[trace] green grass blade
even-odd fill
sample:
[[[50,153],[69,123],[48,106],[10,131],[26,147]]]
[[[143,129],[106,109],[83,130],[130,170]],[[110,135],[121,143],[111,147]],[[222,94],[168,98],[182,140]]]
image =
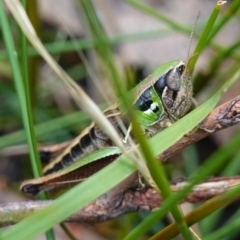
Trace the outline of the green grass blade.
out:
[[[93,38],[99,42],[99,43],[96,48],[97,53],[98,53],[100,58],[104,64],[104,69],[109,77],[109,81],[110,81],[116,93],[117,97],[119,97],[124,96],[125,92],[124,85],[122,84],[123,82],[119,74],[118,69],[114,55],[114,53],[109,43],[109,39],[108,41],[103,41],[103,39],[107,39],[107,36],[99,18],[97,14],[93,4],[92,1],[88,0],[80,0],[81,6]]]
[[[210,69],[212,69],[212,74],[213,74],[217,71],[218,67],[226,58],[230,56],[232,52],[236,51],[240,45],[240,41],[238,38],[237,41],[228,48],[227,48],[223,51],[222,51],[214,58],[212,60],[209,65],[210,65]]]
[[[191,30],[190,29],[183,26],[165,15],[161,13],[155,9],[148,6],[147,5],[135,0],[123,0],[127,3],[131,5],[145,13],[167,24],[169,27],[179,31],[186,34],[190,36],[191,32]]]
[[[207,45],[207,41],[212,30],[214,24],[220,12],[222,5],[220,5],[217,3],[214,8],[211,14],[203,31],[195,49],[193,55],[197,55],[190,61],[189,65],[189,69],[191,73],[194,71],[194,68],[199,56],[200,56],[201,53]]]
[[[11,34],[9,25],[2,1],[0,3],[0,11],[2,27],[5,44],[9,55],[9,59],[12,69],[14,80],[15,85],[17,92],[21,111],[23,124],[25,129],[28,143],[30,151],[30,155],[32,163],[34,176],[36,177],[40,176],[41,168],[39,161],[35,161],[35,159],[38,159],[38,155],[34,133],[33,127],[33,123],[31,111],[30,102],[26,98],[26,94],[25,85],[21,74],[20,69],[14,47],[13,40]]]
[[[17,93],[19,101],[22,117],[23,124],[25,129],[30,153],[31,164],[34,177],[36,178],[41,176],[41,165],[38,153],[36,140],[35,137],[33,120],[31,108],[29,83],[28,74],[28,61],[26,52],[26,48],[27,42],[25,36],[21,31],[21,63],[22,75],[20,70],[20,66],[17,59],[17,56],[14,54],[16,51],[14,47],[13,38],[11,34],[10,28],[5,11],[1,0],[0,7],[0,11],[2,26],[3,34],[5,43],[8,53],[13,75],[15,86]],[[54,239],[53,231],[52,233],[51,229],[48,233],[47,239]]]
[[[211,110],[216,104],[220,98],[221,93],[226,89],[238,79],[240,75],[240,70],[238,70],[228,82],[214,95],[210,99],[186,116],[178,121],[170,127],[164,130],[149,140],[151,146],[153,151],[154,155],[156,155],[165,150],[175,143],[179,138],[185,134],[204,118]],[[170,197],[162,204],[161,209],[151,215],[143,221],[124,238],[124,240],[132,240],[137,239],[145,233],[153,224],[164,216],[172,205],[178,202],[190,191],[192,187],[206,177],[211,175],[220,165],[220,160],[214,157],[215,161],[206,161],[207,163],[202,166],[196,174],[196,177],[192,181],[189,186],[184,189],[180,192]],[[233,143],[239,145],[238,141]],[[164,139],[164,143],[162,143],[161,139]],[[220,156],[223,156],[222,152]],[[216,159],[219,160],[216,163]],[[161,145],[158,143],[161,142]],[[169,131],[171,128],[171,132]]]
[[[68,216],[79,210],[81,208],[113,187],[136,170],[131,162],[122,160],[120,161],[116,161],[102,170],[95,174],[95,175],[84,182],[71,189],[66,193],[60,197],[51,205],[42,210],[38,211],[14,226],[8,230],[4,231],[0,236],[2,240],[13,239],[18,235],[18,240],[27,240],[33,239],[40,234],[56,224],[64,220]],[[36,222],[39,224],[30,224]],[[70,203],[72,204],[65,204]]]
[[[231,2],[228,8],[223,14],[223,15],[218,22],[211,32],[210,36],[207,40],[206,44],[208,44],[212,40],[228,21],[232,19],[232,18],[239,8],[240,6],[240,1],[235,1]]]
[[[67,41],[56,41],[53,43],[45,43],[44,46],[49,53],[49,54],[53,55],[63,53],[76,51],[80,50],[84,50],[91,49],[98,46],[99,42],[98,40],[91,39],[87,38],[76,40],[73,39],[66,42]],[[145,31],[127,34],[123,34],[109,37],[103,37],[101,40],[108,43],[109,45],[113,46],[118,44],[122,44],[128,42],[136,41],[155,38],[158,37],[165,36],[171,34],[173,31],[170,29],[162,29],[164,30],[159,30]],[[33,47],[29,46],[28,45],[27,51],[28,57],[32,57],[39,56],[39,54]],[[4,50],[0,50],[0,60],[3,60],[7,58],[7,54],[6,50],[2,49]]]
[[[195,172],[194,177],[191,181],[191,184],[201,181],[201,179],[204,179],[218,171],[220,168],[224,166],[228,160],[229,153],[231,153],[235,151],[239,148],[240,140],[240,135],[237,136],[237,137],[233,139],[224,146],[218,151],[211,155],[199,169]],[[204,206],[202,206],[203,215],[199,216],[195,216],[198,217],[198,221],[204,217],[208,216],[207,212],[209,211],[207,206],[206,210]],[[219,208],[225,206],[224,203],[218,202]],[[188,220],[193,222],[197,221],[192,219],[194,219],[194,213],[193,216],[188,219]],[[207,222],[212,226],[212,222]],[[218,209],[213,207],[214,211]],[[231,199],[229,203],[232,201]]]
[[[191,29],[185,27],[170,18],[169,17],[150,7],[145,4],[138,2],[140,1],[132,0],[123,0],[127,3],[131,5],[145,13],[165,23],[170,27],[189,36],[190,36],[191,32]],[[224,49],[223,47],[216,43],[212,41],[210,44],[213,48],[219,51],[223,51]],[[235,59],[239,61],[240,60],[240,56],[238,53],[234,52],[232,55]],[[194,38],[198,39],[199,37],[199,35],[195,33],[193,35]]]
[[[233,239],[232,236],[233,238],[232,234],[234,234],[234,236],[237,232],[238,234],[236,237],[235,235],[236,239],[237,239],[239,235],[239,226],[240,218],[238,218],[233,221],[232,221],[226,225],[222,226],[221,227],[221,228],[212,233],[207,236],[202,238],[204,240],[211,240],[228,239]],[[232,238],[227,238],[227,237],[231,237]]]
[[[240,192],[240,188],[239,186],[230,190],[223,194],[213,198],[208,201],[204,203],[194,210],[188,214],[186,216],[186,220],[190,226],[197,222],[198,222],[205,217],[209,215],[220,208],[224,207],[232,202],[238,198]],[[150,239],[153,240],[161,239],[162,240],[169,240],[178,235],[178,230],[176,224],[172,224],[167,227],[161,232]]]
[[[167,180],[163,165],[157,161],[147,142],[146,138],[142,135],[141,128],[137,121],[136,122],[136,118],[132,119],[133,127],[133,131],[135,136],[139,143],[144,157],[150,173],[153,179],[161,193],[161,194],[165,200],[173,195],[170,188],[169,184]],[[194,239],[189,229],[188,228],[183,216],[180,210],[177,205],[178,204],[173,204],[170,211],[171,211],[172,215],[178,226],[179,230],[182,234],[183,238],[187,240]]]
[[[169,198],[162,204],[161,209],[156,212],[152,214],[136,227],[124,240],[130,240],[137,239],[141,236],[148,230],[149,226],[151,226],[156,222],[163,217],[164,217],[168,210],[171,206],[173,202],[179,202],[190,190],[193,186],[209,176],[210,176],[226,163],[228,158],[225,156],[228,156],[227,149],[230,151],[235,150],[239,148],[240,140],[240,134],[239,136],[230,142],[218,152],[211,156],[198,170],[195,174],[195,177],[191,180],[190,185],[186,187],[178,193],[175,194],[175,196]],[[207,216],[207,214],[203,216]]]
[[[238,150],[238,146],[233,147],[231,143],[234,142],[240,142],[240,135],[238,134],[229,142],[227,146],[225,146],[222,151],[221,149],[219,152],[220,154],[215,155],[215,158],[225,158],[226,160],[231,159],[231,160],[221,173],[220,175],[223,176],[232,176],[237,175],[239,171],[238,170],[240,166],[239,160],[240,158],[240,152],[237,153],[233,159],[232,157],[233,153],[234,153]],[[202,230],[203,235],[207,235],[208,234],[214,229],[217,222],[223,212],[221,211],[217,211],[216,213],[212,214],[208,217],[202,221],[201,220],[200,226]],[[231,219],[235,219],[240,213],[240,211],[238,211],[227,221],[231,223]]]
[[[73,127],[77,125],[82,121],[84,122],[85,121],[89,120],[89,117],[88,117],[81,111],[74,113],[47,121],[42,123],[35,126],[35,132],[37,137],[40,137],[47,133],[54,132],[54,133],[62,128]],[[0,145],[0,149],[17,143],[20,143],[26,140],[26,135],[23,129],[15,132],[7,134],[6,136],[1,137]]]

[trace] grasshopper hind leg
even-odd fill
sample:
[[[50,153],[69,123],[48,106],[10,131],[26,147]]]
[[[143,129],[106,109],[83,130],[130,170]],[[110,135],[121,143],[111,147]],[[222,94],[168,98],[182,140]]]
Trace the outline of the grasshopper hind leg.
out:
[[[41,146],[41,144],[38,148],[41,162],[44,164],[47,164],[51,162],[55,157],[59,155],[70,145],[71,141],[67,141],[62,143],[46,146]]]

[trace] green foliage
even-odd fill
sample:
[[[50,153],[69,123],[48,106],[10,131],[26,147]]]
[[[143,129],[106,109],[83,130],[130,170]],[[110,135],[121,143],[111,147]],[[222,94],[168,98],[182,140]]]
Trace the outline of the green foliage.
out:
[[[187,222],[199,224],[200,234],[206,239],[231,239],[239,234],[238,222],[240,215],[238,210],[219,230],[215,228],[224,212],[220,210],[239,195],[239,187],[224,195],[213,199],[197,207],[185,220],[177,205],[197,183],[210,176],[217,174],[221,176],[238,174],[239,164],[239,132],[235,134],[230,141],[223,146],[218,148],[204,163],[200,164],[194,147],[190,150],[186,150],[188,156],[184,159],[186,165],[184,169],[191,177],[190,184],[177,194],[171,194],[163,164],[159,164],[155,161],[155,157],[164,151],[201,122],[218,102],[222,93],[238,79],[240,74],[238,69],[240,56],[237,50],[240,40],[236,39],[230,46],[219,46],[215,39],[216,34],[231,20],[240,21],[234,17],[240,5],[240,1],[234,0],[223,13],[219,20],[214,23],[221,9],[217,5],[207,21],[207,26],[201,35],[194,32],[193,36],[198,42],[195,52],[199,54],[207,47],[211,47],[216,51],[216,55],[209,59],[208,73],[200,72],[195,73],[195,92],[199,93],[209,84],[215,86],[214,93],[206,91],[206,96],[213,96],[175,124],[147,141],[138,136],[142,151],[146,158],[151,173],[165,200],[160,209],[147,217],[134,228],[134,223],[138,218],[137,214],[128,224],[130,233],[123,239],[139,239],[151,231],[153,224],[163,219],[168,212],[172,213],[177,225],[155,229],[156,235],[151,235],[153,239],[158,239],[158,235],[165,231],[169,234],[168,240],[180,232],[185,239],[193,239],[187,227]],[[40,98],[35,96],[38,92],[36,83],[29,83],[29,73],[27,62],[31,62],[39,54],[28,44],[21,33],[18,38],[23,40],[16,41],[14,46],[10,30],[17,32],[16,26],[12,29],[8,26],[11,19],[6,19],[2,2],[0,8],[2,34],[5,41],[5,49],[0,51],[1,64],[11,65],[12,73],[7,76],[14,79],[15,83],[16,93],[11,84],[1,81],[0,90],[1,96],[5,99],[4,113],[0,122],[0,128],[4,133],[9,128],[16,128],[20,130],[1,136],[0,148],[28,141],[35,177],[40,167],[37,161],[36,142],[45,139],[56,142],[60,135],[63,140],[71,138],[71,131],[77,134],[89,118],[81,112],[73,112],[62,116],[62,110],[53,105],[49,107],[51,103],[45,102],[44,96],[48,94],[47,89]],[[14,239],[17,235],[19,239],[32,239],[54,226],[116,185],[136,170],[134,164],[124,155],[120,160],[114,162],[84,182],[71,189],[61,196],[50,206],[30,216],[14,226],[2,232],[0,238],[6,240]],[[94,8],[94,1],[81,0],[81,9],[84,14],[86,23],[91,34],[87,39],[77,40],[71,40],[65,44],[61,41],[46,43],[46,48],[53,54],[57,55],[62,53],[89,49],[96,50],[95,56],[101,59],[101,66],[111,86],[115,89],[116,96],[124,98],[125,88],[120,86],[122,77],[115,59],[113,44],[140,40],[170,33],[167,31],[157,32],[123,35],[111,38],[107,36],[103,25],[99,19]],[[190,36],[191,30],[152,8],[134,0],[124,0],[127,4],[131,5],[145,14],[157,19],[176,31]],[[12,100],[14,94],[18,94],[19,98],[20,112]],[[228,68],[222,68],[222,63],[230,58],[232,62],[232,66]],[[17,59],[14,52],[21,43],[21,59]],[[134,130],[137,134],[139,126],[134,124]],[[122,221],[119,232],[126,227]],[[21,128],[20,113],[25,131]],[[190,67],[194,70],[195,58]],[[82,65],[83,77],[85,77],[85,69]],[[30,101],[35,102],[32,107]]]

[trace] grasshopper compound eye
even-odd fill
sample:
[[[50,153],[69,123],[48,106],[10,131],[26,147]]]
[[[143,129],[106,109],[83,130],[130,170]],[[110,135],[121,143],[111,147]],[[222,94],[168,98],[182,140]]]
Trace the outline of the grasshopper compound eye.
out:
[[[177,67],[170,70],[166,75],[166,83],[167,87],[174,91],[179,91],[181,87],[181,83],[182,81],[181,76],[184,70],[184,65],[179,66],[181,67]]]
[[[178,67],[176,67],[170,70],[165,74],[162,75],[156,82],[154,86],[160,97],[165,87],[167,87],[173,91],[179,91],[181,87],[181,76],[183,73],[185,69],[185,65],[183,64]]]

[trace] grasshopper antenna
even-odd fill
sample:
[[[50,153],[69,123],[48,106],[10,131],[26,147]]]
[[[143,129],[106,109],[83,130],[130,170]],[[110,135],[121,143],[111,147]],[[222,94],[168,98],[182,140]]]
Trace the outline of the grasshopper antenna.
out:
[[[196,54],[195,54],[191,57],[190,58],[190,53],[192,42],[194,31],[195,31],[198,20],[199,20],[200,13],[199,11],[195,21],[194,25],[191,32],[189,44],[186,58],[187,67],[190,61]]]

